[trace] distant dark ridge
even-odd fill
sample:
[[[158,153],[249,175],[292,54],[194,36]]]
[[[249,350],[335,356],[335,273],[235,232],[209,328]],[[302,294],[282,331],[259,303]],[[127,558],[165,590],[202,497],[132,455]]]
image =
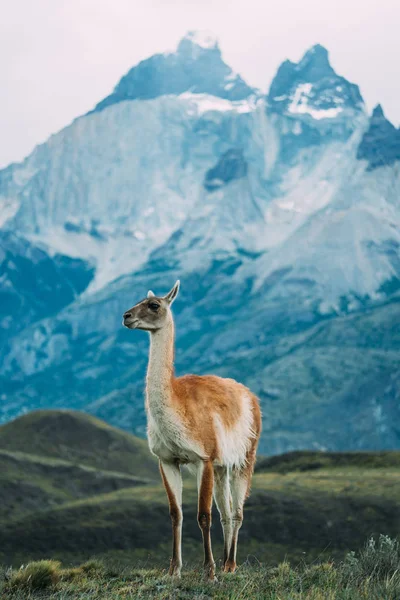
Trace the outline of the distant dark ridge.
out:
[[[305,471],[328,468],[343,467],[386,468],[400,467],[400,451],[394,451],[370,452],[366,451],[354,452],[334,452],[308,451],[296,451],[266,458],[262,457],[258,460],[256,467],[256,472],[274,472],[283,473],[297,471]]]
[[[37,410],[22,416],[0,427],[0,449],[63,460],[73,463],[85,465],[103,470],[114,471],[148,479],[158,478],[158,468],[155,460],[150,453],[146,442],[128,433],[113,427],[101,420],[79,411],[59,410]]]

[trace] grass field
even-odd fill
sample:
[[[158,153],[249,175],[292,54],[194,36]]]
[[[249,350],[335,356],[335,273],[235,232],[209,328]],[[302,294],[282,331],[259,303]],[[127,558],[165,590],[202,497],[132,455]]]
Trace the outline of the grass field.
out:
[[[204,580],[201,568],[187,565],[180,580],[170,578],[165,570],[127,567],[121,569],[120,565],[93,560],[73,568],[64,567],[58,562],[49,560],[31,563],[20,569],[5,571],[3,581],[0,585],[2,597],[17,600],[29,598],[47,598],[51,600],[92,600],[96,599],[117,600],[132,598],[145,598],[158,600],[199,598],[204,600],[209,598],[237,600],[242,599],[297,600],[358,600],[397,600],[400,596],[400,559],[398,542],[382,535],[376,542],[371,538],[361,552],[348,554],[342,562],[327,561],[311,564],[302,563],[295,568],[285,561],[272,568],[256,561],[244,563],[235,574],[220,574],[216,582],[210,583]]]
[[[282,473],[261,472],[255,473],[252,494],[246,505],[244,524],[240,534],[239,557],[243,562],[251,555],[263,562],[274,564],[287,558],[297,562],[306,557],[311,560],[333,557],[340,560],[347,551],[358,549],[370,535],[382,533],[395,536],[399,530],[400,471],[394,467],[368,469],[351,466]],[[25,506],[22,513],[21,500],[14,500],[18,507],[14,517],[0,523],[0,558],[13,566],[31,559],[51,557],[76,563],[94,555],[107,558],[116,557],[128,565],[140,560],[152,565],[167,563],[170,551],[170,523],[164,490],[160,484],[150,483],[142,485],[132,477],[124,479],[122,475],[114,474],[104,479],[101,485],[109,485],[110,481],[121,487],[113,491],[85,495],[77,485],[83,481],[77,478],[76,489],[82,497],[72,500],[60,483],[57,489],[57,503],[40,509]],[[187,560],[196,561],[201,555],[201,539],[196,518],[196,488],[193,479],[187,479],[185,483],[184,502],[184,552]],[[220,552],[221,534],[218,516],[214,510],[213,537],[217,557]],[[56,483],[46,481],[47,490],[54,503]],[[88,470],[85,492],[87,494],[92,473]],[[13,507],[9,507],[4,516],[13,515]]]
[[[351,551],[359,552],[366,540],[383,534],[395,540],[400,530],[400,452],[325,453],[317,452],[296,452],[277,457],[259,459],[253,481],[252,495],[246,503],[244,524],[240,532],[238,556],[240,570],[232,577],[221,575],[215,587],[201,581],[202,543],[196,517],[196,484],[187,474],[184,478],[184,501],[183,556],[187,567],[181,582],[170,582],[165,576],[170,557],[171,529],[165,493],[161,485],[156,461],[149,454],[145,442],[81,413],[65,411],[37,411],[0,428],[0,562],[4,565],[3,597],[28,598],[31,590],[11,582],[29,577],[19,565],[42,560],[61,561],[62,566],[51,564],[55,574],[45,596],[53,598],[123,598],[127,597],[182,598],[200,597],[231,598],[400,598],[397,567],[384,577],[370,577],[365,569],[356,582],[347,575]],[[214,510],[212,534],[215,559],[220,567],[222,538],[218,515]],[[80,566],[91,558],[92,571]],[[329,580],[342,595],[332,595],[334,587],[327,588]]]

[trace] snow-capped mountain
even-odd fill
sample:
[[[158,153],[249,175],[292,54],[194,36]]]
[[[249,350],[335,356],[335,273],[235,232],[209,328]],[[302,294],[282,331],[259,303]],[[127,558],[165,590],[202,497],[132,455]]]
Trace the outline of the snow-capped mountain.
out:
[[[120,328],[120,315],[150,288],[162,292],[179,275],[183,292],[177,302],[177,370],[233,375],[251,386],[260,397],[264,413],[263,452],[276,452],[299,447],[397,447],[399,383],[400,197],[400,134],[378,106],[369,118],[358,87],[335,73],[323,46],[313,46],[298,64],[286,61],[280,66],[266,96],[251,87],[224,62],[214,35],[192,31],[179,44],[176,52],[153,56],[128,71],[108,98],[40,146],[22,163],[0,171],[0,290],[3,345],[1,349],[2,420],[37,406],[67,406],[89,410],[123,427],[143,432],[142,388],[146,354],[146,338]]]
[[[113,104],[128,100],[156,98],[163,95],[177,95],[187,92],[206,94],[234,101],[242,100],[255,93],[254,89],[250,88],[241,77],[230,68],[222,59],[217,40],[213,34],[206,32],[189,32],[180,42],[176,52],[155,55],[132,68],[119,82],[112,94],[97,104],[95,111],[99,111]]]
[[[327,50],[318,43],[309,50],[297,65],[289,60],[282,63],[272,83],[268,96],[268,100],[271,111],[294,116],[298,118],[302,116],[316,120],[333,119],[339,117],[352,117],[356,112],[364,110],[364,103],[357,85],[351,83],[343,77],[337,75],[330,64]]]

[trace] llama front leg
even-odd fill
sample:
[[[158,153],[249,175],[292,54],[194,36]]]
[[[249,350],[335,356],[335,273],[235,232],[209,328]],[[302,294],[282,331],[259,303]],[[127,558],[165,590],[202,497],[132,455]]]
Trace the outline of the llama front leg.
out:
[[[204,567],[206,576],[213,581],[215,580],[215,566],[211,544],[211,514],[213,493],[214,475],[213,466],[211,461],[205,461],[199,465],[198,476],[198,489],[199,493],[198,502],[198,523],[202,532],[204,549]]]
[[[166,492],[168,497],[169,507],[172,525],[173,541],[172,557],[169,571],[169,575],[174,575],[180,577],[182,562],[181,548],[182,528],[182,522],[183,518],[182,513],[182,479],[179,464],[175,463],[167,463],[160,460],[160,471]]]

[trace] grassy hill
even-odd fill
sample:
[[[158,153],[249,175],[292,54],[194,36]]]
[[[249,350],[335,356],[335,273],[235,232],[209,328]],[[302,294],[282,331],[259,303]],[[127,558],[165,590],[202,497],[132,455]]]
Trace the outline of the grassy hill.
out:
[[[147,484],[150,480],[128,474],[97,469],[80,464],[73,464],[63,460],[32,455],[24,453],[0,450],[0,521],[7,521],[31,512],[44,510],[74,500],[109,492],[123,488]]]
[[[121,430],[115,428],[96,418],[79,411],[55,410],[39,410],[34,411],[0,427],[0,449],[15,452],[21,452],[33,455],[65,460],[73,464],[80,464],[108,471],[115,471],[145,478],[159,477],[157,463],[150,454],[146,442]]]
[[[29,560],[52,558],[75,564],[95,556],[127,566],[142,564],[167,566],[170,553],[170,523],[165,493],[160,482],[157,464],[150,455],[145,442],[82,413],[63,411],[40,411],[23,416],[0,428],[0,562],[16,566]],[[278,457],[260,458],[254,478],[252,494],[246,505],[244,524],[240,535],[239,562],[251,558],[273,566],[288,558],[294,565],[306,560],[342,559],[349,550],[358,550],[371,534],[397,535],[400,529],[399,507],[400,495],[400,452],[366,453],[338,453],[296,452]],[[184,559],[198,564],[201,559],[201,538],[196,519],[196,483],[185,475],[184,498]],[[214,512],[213,536],[216,558],[220,560],[222,539],[218,515]]]
[[[26,516],[29,521],[43,512],[80,499],[88,498],[120,489],[146,485],[159,479],[157,463],[149,453],[146,442],[116,429],[99,420],[80,412],[62,411],[36,411],[0,427],[0,524],[13,522]]]

